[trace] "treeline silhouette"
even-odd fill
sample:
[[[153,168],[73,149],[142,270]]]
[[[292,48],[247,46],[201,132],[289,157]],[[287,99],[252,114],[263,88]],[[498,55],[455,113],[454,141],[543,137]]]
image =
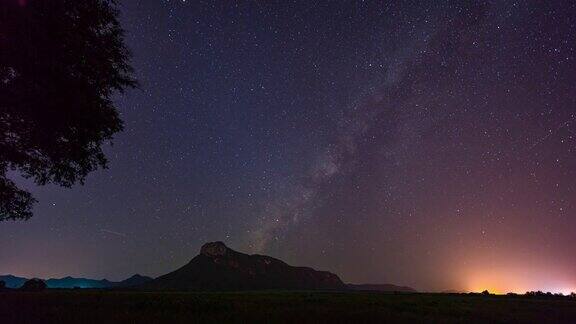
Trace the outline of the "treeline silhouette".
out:
[[[576,299],[576,292],[572,292],[569,294],[565,295],[561,293],[557,293],[538,291],[529,291],[523,294],[512,293],[512,292],[506,294],[505,296],[512,297],[539,298],[563,298]],[[34,278],[27,280],[21,288],[13,289],[6,287],[6,283],[4,281],[0,281],[0,291],[8,291],[6,290],[15,291],[19,290],[26,291],[42,291],[48,288],[43,280]],[[450,295],[460,295],[483,296],[500,296],[489,292],[488,290],[484,290],[483,292],[479,293],[475,292],[465,293],[447,293]]]
[[[523,294],[514,293],[512,292],[506,293],[506,296],[521,297],[537,297],[541,298],[545,297],[552,298],[572,298],[576,299],[576,292],[572,292],[569,294],[565,295],[561,293],[557,293],[538,291],[528,291]],[[487,290],[482,291],[484,292],[479,293],[475,292],[465,293],[462,294],[475,295],[489,296],[493,295],[495,296],[497,294],[491,293]]]
[[[537,291],[529,291],[524,294],[524,296],[531,297],[567,297],[576,298],[576,292],[571,292],[570,294],[566,295],[565,295],[561,293],[556,293]]]

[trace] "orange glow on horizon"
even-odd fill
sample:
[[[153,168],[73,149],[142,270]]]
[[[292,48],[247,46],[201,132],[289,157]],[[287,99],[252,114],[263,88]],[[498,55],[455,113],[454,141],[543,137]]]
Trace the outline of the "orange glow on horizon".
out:
[[[556,293],[560,293],[567,295],[576,291],[576,286],[573,281],[553,273],[553,271],[544,271],[540,269],[517,269],[503,267],[499,269],[492,269],[481,271],[471,271],[467,276],[467,282],[465,288],[466,292],[480,292],[487,290],[493,294],[501,294],[512,293],[523,294],[529,291],[538,291]]]

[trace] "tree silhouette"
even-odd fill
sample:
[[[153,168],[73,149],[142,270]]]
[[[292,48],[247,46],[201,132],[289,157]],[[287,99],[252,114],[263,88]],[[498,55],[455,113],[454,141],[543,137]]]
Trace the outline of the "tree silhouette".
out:
[[[30,193],[19,188],[8,176],[8,171],[13,170],[41,185],[52,183],[67,187],[83,182],[89,172],[106,167],[107,161],[100,145],[111,140],[114,134],[122,129],[122,122],[111,100],[111,95],[136,86],[128,60],[129,54],[123,42],[123,31],[118,21],[116,0],[1,0],[0,5],[0,221],[10,219],[27,219],[32,216],[32,207],[35,200]]]
[[[46,289],[47,288],[46,284],[43,280],[33,278],[35,279],[30,279],[26,281],[20,289],[26,291],[41,291]]]

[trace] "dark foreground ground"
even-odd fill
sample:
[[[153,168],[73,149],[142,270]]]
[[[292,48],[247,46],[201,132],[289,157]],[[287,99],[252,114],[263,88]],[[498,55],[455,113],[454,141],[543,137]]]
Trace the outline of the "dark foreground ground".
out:
[[[455,322],[478,323],[576,323],[576,300],[553,298],[534,298],[499,296],[479,296],[436,294],[395,294],[360,292],[347,293],[317,292],[253,292],[231,293],[161,293],[70,290],[66,291],[24,292],[0,292],[0,323],[183,323],[207,322],[212,323],[241,322],[246,323],[310,323],[327,322],[332,323],[365,322],[435,322],[448,323]]]

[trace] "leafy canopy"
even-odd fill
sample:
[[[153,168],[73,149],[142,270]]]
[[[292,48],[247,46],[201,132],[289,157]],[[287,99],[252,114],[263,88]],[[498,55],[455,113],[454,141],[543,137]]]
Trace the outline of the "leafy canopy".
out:
[[[107,161],[101,147],[104,142],[110,142],[114,134],[122,129],[122,122],[111,98],[112,94],[137,86],[129,62],[129,54],[123,40],[123,31],[118,20],[118,12],[116,0],[1,0],[0,5],[0,220],[30,219],[35,200],[30,193],[18,187],[7,175],[12,170],[32,179],[39,185],[54,183],[66,187],[83,182],[89,172],[106,167]]]

